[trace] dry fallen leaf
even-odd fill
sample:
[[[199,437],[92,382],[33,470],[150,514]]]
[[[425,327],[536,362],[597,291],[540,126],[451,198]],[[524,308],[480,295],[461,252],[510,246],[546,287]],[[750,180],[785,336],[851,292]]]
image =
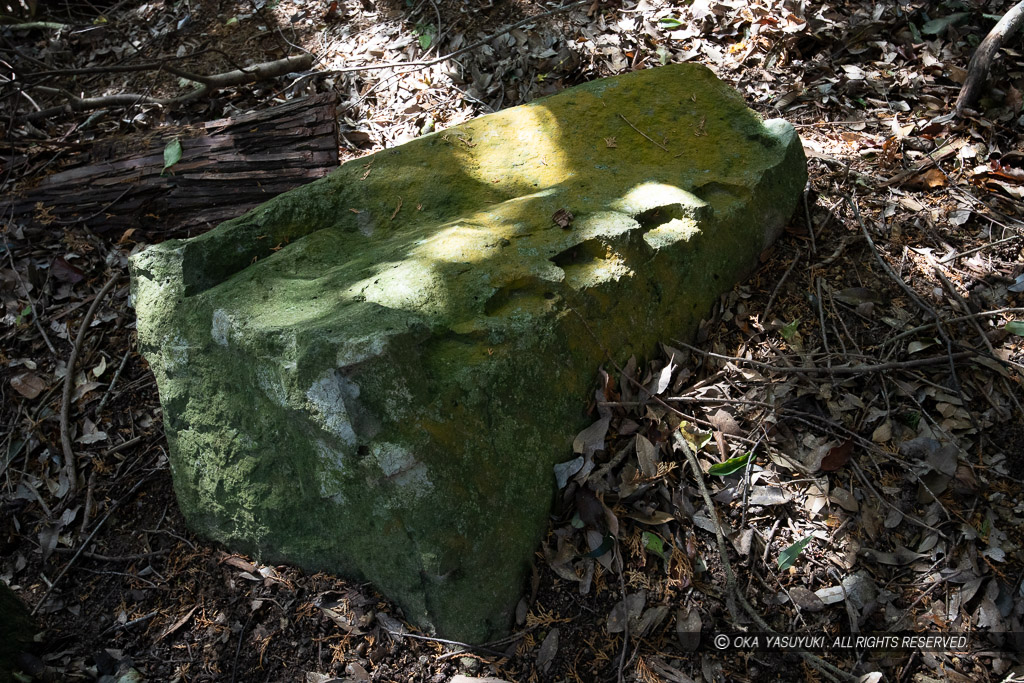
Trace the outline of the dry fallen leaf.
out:
[[[946,175],[939,168],[930,168],[907,179],[903,184],[904,188],[922,191],[930,190],[943,187],[947,184],[948,180]]]
[[[45,381],[33,372],[26,372],[13,376],[10,381],[11,386],[20,394],[29,399],[33,399],[46,389],[46,385]]]
[[[853,443],[852,439],[848,439],[843,443],[832,448],[828,452],[822,460],[820,466],[821,471],[834,471],[844,466],[848,461],[853,451]]]
[[[571,225],[574,218],[574,215],[566,209],[562,208],[555,212],[552,218],[553,222],[564,229],[568,229]]]

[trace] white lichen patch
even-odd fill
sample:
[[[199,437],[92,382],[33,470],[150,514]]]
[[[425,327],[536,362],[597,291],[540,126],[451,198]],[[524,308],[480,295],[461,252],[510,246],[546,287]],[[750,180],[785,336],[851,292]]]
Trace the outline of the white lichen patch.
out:
[[[272,403],[279,407],[284,408],[288,407],[287,402],[287,391],[280,377],[274,372],[266,366],[258,367],[257,374],[257,381],[260,388]]]
[[[371,455],[377,463],[387,480],[404,489],[407,494],[417,498],[429,494],[433,489],[433,485],[429,478],[426,466],[417,460],[407,449],[400,445],[387,442],[376,442],[371,448]]]
[[[385,399],[386,414],[396,418],[400,418],[406,415],[415,401],[405,382],[396,378],[394,383],[388,390]]]
[[[359,387],[335,370],[330,370],[327,374],[311,386],[306,393],[308,407],[315,421],[321,428],[338,438],[346,445],[354,446],[357,439],[345,403],[346,399],[352,400],[359,396]]]
[[[328,498],[339,505],[345,502],[344,488],[342,478],[346,470],[346,464],[344,454],[320,439],[314,440],[313,444],[319,458],[317,473],[321,498]]]
[[[169,335],[165,336],[161,345],[161,349],[163,354],[164,368],[167,373],[172,373],[179,369],[188,367],[189,363],[189,351],[190,347],[187,341],[181,333],[176,331],[173,336]]]
[[[213,312],[212,317],[211,336],[214,342],[222,346],[227,346],[232,324],[231,318],[227,312],[222,309],[218,309]]]
[[[343,368],[351,366],[381,355],[385,347],[389,335],[384,331],[364,336],[339,340],[336,355],[337,366]],[[356,387],[356,396],[358,396],[358,387]]]

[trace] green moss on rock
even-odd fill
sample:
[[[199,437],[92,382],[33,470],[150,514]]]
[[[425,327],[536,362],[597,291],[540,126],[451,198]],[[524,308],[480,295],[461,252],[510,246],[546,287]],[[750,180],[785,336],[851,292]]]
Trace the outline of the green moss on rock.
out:
[[[543,533],[553,493],[552,465],[568,457],[597,367],[611,354],[649,356],[658,340],[689,336],[718,295],[746,274],[792,213],[807,176],[802,148],[791,126],[780,121],[763,122],[703,66],[677,65],[594,82],[540,101],[490,115],[344,165],[330,176],[284,195],[195,239],[159,244],[131,259],[140,342],[158,380],[176,490],[183,513],[195,530],[268,561],[285,561],[371,581],[403,607],[409,619],[446,637],[478,642],[506,631],[527,565]],[[566,229],[553,220],[561,209],[574,215]]]

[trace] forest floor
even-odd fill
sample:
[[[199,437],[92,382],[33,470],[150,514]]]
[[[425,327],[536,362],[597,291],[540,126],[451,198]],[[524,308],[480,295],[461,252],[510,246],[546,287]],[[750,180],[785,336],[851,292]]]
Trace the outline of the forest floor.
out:
[[[195,536],[187,529],[173,497],[155,380],[136,347],[126,274],[126,257],[169,233],[101,230],[102,214],[60,223],[41,208],[33,220],[4,220],[0,245],[0,505],[0,575],[35,612],[43,640],[20,680],[277,681],[449,681],[458,674],[516,681],[701,681],[798,680],[987,681],[1020,679],[1024,564],[1024,392],[1021,385],[1024,296],[1024,59],[1019,38],[1002,49],[975,110],[948,117],[973,49],[1010,2],[794,2],[714,0],[581,3],[560,11],[539,3],[358,0],[325,3],[195,1],[53,5],[63,27],[0,28],[4,96],[3,193],[16,193],[63,166],[91,142],[255,110],[314,93],[337,92],[345,160],[596,78],[682,60],[706,63],[765,117],[784,117],[799,128],[811,175],[804,203],[756,273],[721,298],[692,343],[667,339],[661,356],[593,370],[605,400],[588,406],[598,426],[584,433],[595,463],[564,485],[511,638],[476,649],[432,638],[402,623],[400,611],[366,584],[259,563]],[[163,71],[94,69],[168,59],[194,73],[212,74],[305,51],[316,53],[312,74],[226,89],[176,106],[138,104],[25,117],[68,98],[130,93],[171,98],[184,92],[177,78]],[[969,633],[967,644],[954,649],[813,647],[810,652],[713,647],[715,633],[812,634]],[[425,62],[488,38],[482,45],[434,64],[376,70],[344,69],[388,62]],[[64,472],[64,422],[81,482],[74,487]]]

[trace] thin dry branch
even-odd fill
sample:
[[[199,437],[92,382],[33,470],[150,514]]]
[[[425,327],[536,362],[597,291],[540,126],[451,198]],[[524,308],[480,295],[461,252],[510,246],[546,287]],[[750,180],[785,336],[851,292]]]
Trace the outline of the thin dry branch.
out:
[[[951,360],[958,361],[974,356],[975,352],[965,351],[951,354],[884,363],[846,365],[829,367],[807,366],[781,366],[739,357],[719,354],[703,350],[688,344],[680,340],[672,340],[677,344],[701,355],[782,373],[809,374],[830,374],[851,375],[866,374],[921,367],[947,363]]]
[[[151,104],[163,106],[173,106],[206,96],[220,89],[275,78],[286,74],[305,70],[311,67],[313,62],[313,54],[302,54],[210,76],[197,75],[164,65],[165,70],[201,85],[190,92],[171,98],[156,98],[141,94],[125,93],[105,96],[81,98],[61,89],[37,85],[33,89],[52,94],[61,94],[67,98],[67,103],[28,114],[24,118],[29,121],[44,119],[64,112],[69,108],[73,111],[89,111],[102,108],[131,106],[139,104]]]
[[[97,310],[100,303],[118,280],[120,274],[115,272],[95,297],[83,320],[67,363],[60,413],[60,431],[63,454],[65,459],[64,470],[69,482],[69,500],[75,495],[78,487],[76,457],[71,444],[69,429],[69,418],[71,398],[71,392],[74,385],[75,364],[86,333]]]
[[[125,495],[112,502],[105,515],[101,519],[82,543],[76,552],[49,586],[30,613],[33,617],[40,610],[63,577],[90,545],[98,532],[107,520],[120,506],[124,501],[128,499],[145,483],[152,477],[153,471],[140,478]]]
[[[685,454],[714,527],[716,539],[726,579],[726,601],[730,614],[737,623],[739,621],[736,606],[737,602],[764,633],[776,633],[749,602],[739,588],[729,556],[723,528],[707,486],[703,478],[703,472],[695,454],[678,430],[673,432],[673,443]],[[855,682],[858,678],[808,652],[799,652],[802,659],[829,680],[835,682],[840,681]]]
[[[972,106],[977,98],[983,84],[987,78],[990,67],[994,57],[1006,39],[1014,34],[1024,23],[1024,0],[1022,0],[1007,12],[996,24],[976,49],[969,64],[966,79],[961,89],[954,107],[954,113],[957,117],[962,116],[964,110]]]

